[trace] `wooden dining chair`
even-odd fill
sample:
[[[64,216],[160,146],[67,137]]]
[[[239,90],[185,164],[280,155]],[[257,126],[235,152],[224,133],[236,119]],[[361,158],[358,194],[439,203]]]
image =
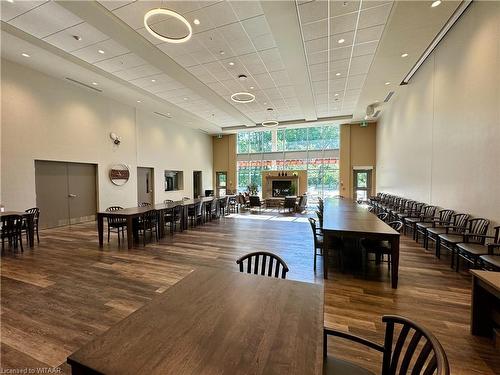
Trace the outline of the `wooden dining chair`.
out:
[[[24,250],[22,240],[22,236],[23,216],[15,214],[5,215],[0,218],[0,234],[2,245],[2,254],[4,251],[5,241],[6,239],[11,249],[17,249],[19,245],[22,253]]]
[[[469,242],[484,243],[484,235],[486,235],[490,221],[486,219],[478,218],[474,219],[468,220],[467,225],[465,228],[458,226],[459,227],[450,226],[446,227],[446,233],[439,235],[439,241],[437,242],[438,252],[442,248],[444,248],[451,252],[451,267],[455,267],[455,260],[456,246],[458,243],[465,242],[467,237]]]
[[[235,262],[239,265],[240,272],[245,272],[251,274],[261,274],[259,275],[285,279],[289,269],[284,260],[278,256],[269,252],[262,251],[258,252],[254,252],[244,255]]]
[[[108,241],[109,243],[110,239],[110,233],[115,229],[118,235],[118,243],[120,246],[121,238],[125,239],[124,238],[124,228],[126,228],[127,224],[127,222],[125,218],[112,217],[107,217]],[[118,211],[123,210],[123,208],[119,206],[111,206],[106,209],[106,212],[114,212]]]
[[[39,243],[39,227],[40,209],[36,207],[35,207],[25,210],[25,212],[32,215],[33,226],[33,230],[36,235],[37,239],[37,243]],[[29,230],[28,225],[28,221],[25,219],[23,223],[23,229],[26,233],[27,241],[28,239],[28,234]]]
[[[256,207],[260,209],[259,210],[260,212],[263,206],[264,206],[265,202],[261,201],[259,196],[250,196],[249,199],[249,208],[251,209]]]
[[[417,224],[420,223],[430,222],[434,219],[437,207],[430,205],[425,205],[421,208],[421,212],[417,215],[412,216],[414,217],[409,217],[405,218],[404,223],[404,234],[406,234],[406,228],[411,229],[413,238],[415,241],[417,238]]]
[[[382,241],[367,239],[361,239],[361,244],[365,251],[365,261],[369,261],[369,254],[374,254],[376,264],[380,264],[384,259],[384,255],[387,255],[387,261],[389,269],[391,268],[391,264],[392,260],[391,256],[392,252],[391,246],[388,241]],[[393,221],[387,224],[392,227],[392,228],[400,233],[403,226],[403,221]]]
[[[500,226],[496,226],[494,235],[490,236],[485,233],[483,234],[466,232],[463,236],[463,242],[456,244],[456,253],[457,257],[456,268],[457,272],[459,269],[459,260],[462,259],[470,264],[474,268],[478,268],[480,265],[480,257],[482,256],[495,255],[494,249],[500,247]]]
[[[388,213],[384,212],[380,212],[382,213],[378,213],[377,216],[379,219],[385,222],[386,221],[388,217]]]
[[[314,242],[314,270],[316,270],[316,257],[319,256],[323,256],[323,244],[324,244],[322,231],[321,230],[317,225],[316,219],[312,218],[308,218],[308,220],[310,224],[312,230]]]
[[[428,241],[435,241],[435,254],[439,259],[441,254],[440,249],[440,240],[439,236],[448,232],[451,234],[461,234],[465,231],[469,217],[469,214],[453,214],[449,223],[448,224],[436,223],[431,227],[427,229],[427,247],[428,245]]]
[[[352,341],[378,351],[382,353],[381,375],[432,375],[450,375],[449,363],[444,349],[436,337],[424,327],[407,318],[394,315],[384,315],[381,320],[386,324],[384,345],[380,344],[352,334],[347,332],[324,328],[324,335],[323,346],[324,358],[323,375],[369,375],[374,373],[362,367],[353,363],[328,355],[327,348],[327,339],[329,335]]]
[[[442,226],[445,226],[449,224],[454,213],[454,211],[449,209],[441,209],[436,217],[430,218],[425,219],[422,221],[416,224],[416,235],[415,239],[418,244],[419,238],[419,234],[422,234],[423,238],[423,247],[428,250],[428,235],[427,230],[430,228],[434,228]]]
[[[158,221],[158,212],[155,210],[151,210],[146,212],[142,215],[141,219],[138,223],[138,227],[140,232],[142,232],[143,240],[143,245],[146,246],[146,233],[149,232],[150,234],[150,238],[153,239],[153,231],[155,234],[155,238],[158,242],[159,238]]]

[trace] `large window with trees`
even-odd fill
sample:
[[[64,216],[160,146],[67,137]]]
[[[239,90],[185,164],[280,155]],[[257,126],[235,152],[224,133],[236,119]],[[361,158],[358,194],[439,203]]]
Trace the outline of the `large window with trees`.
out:
[[[337,195],[339,190],[339,125],[326,125],[325,126],[266,130],[238,133],[237,140],[237,168],[238,188],[239,192],[247,191],[250,185],[256,185],[260,194],[262,191],[262,184],[261,171],[266,170],[306,170],[308,177],[308,194],[311,198]]]

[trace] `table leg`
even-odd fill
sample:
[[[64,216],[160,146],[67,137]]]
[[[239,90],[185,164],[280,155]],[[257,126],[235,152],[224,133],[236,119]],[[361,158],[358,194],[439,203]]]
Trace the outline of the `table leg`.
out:
[[[399,261],[400,246],[400,239],[399,234],[398,236],[394,236],[391,240],[391,278],[392,288],[396,289],[398,284]]]
[[[133,247],[134,236],[133,235],[133,219],[131,215],[127,216],[127,237],[128,249],[132,249]]]
[[[28,237],[29,247],[32,248],[34,247],[34,234],[35,236],[34,229],[34,215],[29,214],[27,218],[27,225]]]
[[[324,279],[328,279],[328,250],[330,243],[330,235],[326,234],[324,235],[323,252],[323,273]]]
[[[164,217],[165,213],[163,210],[159,210],[157,211],[159,216],[158,221],[159,229],[158,227],[159,232],[158,234],[160,238],[163,238],[165,234],[164,233],[164,224],[165,226]]]
[[[478,278],[474,275],[472,277],[472,290],[471,313],[470,329],[473,335],[486,336],[486,337],[491,336],[492,328],[491,319],[489,315],[492,302],[487,300],[493,298],[479,284]]]
[[[103,235],[104,227],[103,223],[104,219],[103,215],[99,214],[97,216],[98,233],[99,243],[99,247],[102,248],[103,246]]]

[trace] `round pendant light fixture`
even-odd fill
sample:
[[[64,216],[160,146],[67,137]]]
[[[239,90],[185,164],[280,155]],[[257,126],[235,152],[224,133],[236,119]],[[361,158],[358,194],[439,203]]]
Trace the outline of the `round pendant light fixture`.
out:
[[[271,128],[276,126],[280,123],[278,121],[273,119],[274,117],[273,112],[274,112],[273,108],[267,108],[268,116],[268,120],[263,121],[261,124],[264,127]]]
[[[231,95],[231,100],[237,103],[249,103],[254,101],[256,96],[251,93],[247,92],[238,92]]]
[[[188,21],[183,16],[176,12],[168,9],[161,8],[157,8],[149,11],[144,15],[144,25],[147,31],[156,38],[169,43],[182,43],[187,41],[191,38],[192,34],[192,27]],[[163,35],[152,29],[148,22],[150,18],[157,15],[163,15],[172,17],[178,20],[183,23],[187,27],[187,32],[185,36],[179,37],[171,37]]]
[[[262,126],[270,128],[268,127],[274,127],[278,125],[279,123],[278,121],[274,120],[266,120],[266,121],[261,122]]]

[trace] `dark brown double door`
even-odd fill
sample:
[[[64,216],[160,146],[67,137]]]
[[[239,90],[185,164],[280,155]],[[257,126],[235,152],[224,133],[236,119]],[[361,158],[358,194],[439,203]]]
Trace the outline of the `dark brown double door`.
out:
[[[48,161],[40,161],[36,160],[35,166],[36,202],[41,211],[40,220],[40,228],[47,228],[61,226],[95,220],[97,204],[96,171],[96,165],[92,164]]]

